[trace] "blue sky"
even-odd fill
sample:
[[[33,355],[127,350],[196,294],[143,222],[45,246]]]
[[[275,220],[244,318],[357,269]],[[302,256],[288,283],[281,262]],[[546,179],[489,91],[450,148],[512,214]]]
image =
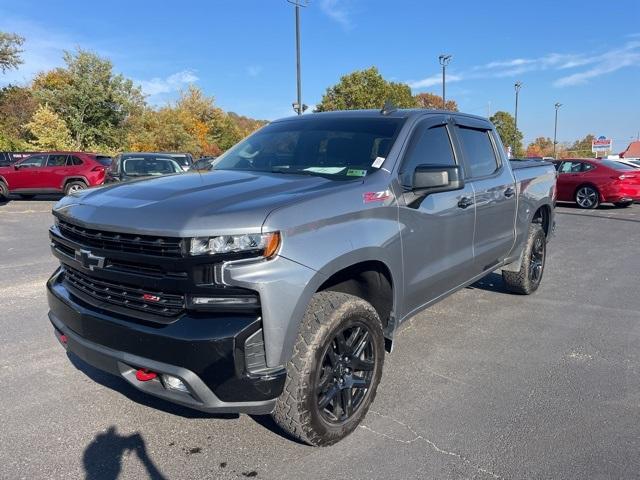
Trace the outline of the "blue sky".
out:
[[[448,73],[447,97],[457,100],[463,111],[483,115],[499,110],[514,111],[514,81],[524,82],[520,97],[519,124],[527,140],[553,134],[554,102],[561,102],[558,141],[571,141],[588,133],[613,137],[615,150],[621,150],[640,130],[640,4],[639,0],[596,1],[479,2],[475,1],[439,2],[424,0],[311,0],[302,13],[303,101],[309,105],[317,104],[326,88],[347,72],[376,65],[386,78],[409,83],[415,92],[441,92],[437,55],[444,52],[454,55]],[[0,0],[0,30],[19,33],[27,39],[24,65],[19,70],[0,77],[0,84],[26,82],[38,71],[61,65],[62,51],[81,47],[111,58],[117,71],[139,83],[156,106],[175,99],[179,90],[191,82],[197,84],[223,108],[257,118],[272,119],[292,114],[291,103],[295,98],[295,56],[293,7],[284,0],[134,1],[91,2],[75,0],[50,2],[29,0]]]

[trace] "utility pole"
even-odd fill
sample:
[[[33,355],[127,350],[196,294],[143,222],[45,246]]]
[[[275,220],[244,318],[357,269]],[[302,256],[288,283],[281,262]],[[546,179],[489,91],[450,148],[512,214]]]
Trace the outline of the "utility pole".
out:
[[[442,103],[443,101],[442,109],[445,110],[446,100],[446,66],[451,62],[452,55],[448,54],[442,54],[437,58],[439,58],[439,62],[442,67]]]
[[[297,101],[292,105],[297,114],[300,115],[306,110],[306,106],[302,104],[301,79],[301,71],[300,48],[300,7],[307,7],[308,1],[306,0],[286,0],[295,6],[295,18],[296,40],[296,62],[297,84]]]
[[[556,159],[557,134],[558,113],[559,108],[563,105],[560,103],[555,103],[555,118],[554,131],[553,152],[553,158]]]

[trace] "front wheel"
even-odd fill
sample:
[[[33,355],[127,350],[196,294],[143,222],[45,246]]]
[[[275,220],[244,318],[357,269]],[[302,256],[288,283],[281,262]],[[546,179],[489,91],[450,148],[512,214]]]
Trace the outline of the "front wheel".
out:
[[[614,205],[619,208],[626,208],[632,205],[633,201],[627,201],[625,202],[614,202]]]
[[[505,271],[503,270],[502,274],[504,282],[508,290],[514,293],[528,295],[536,291],[540,284],[544,271],[546,256],[546,235],[541,225],[537,224],[531,224],[524,249],[522,261],[519,272]]]
[[[368,302],[348,294],[328,291],[316,293],[312,298],[302,322],[292,357],[287,366],[287,376],[283,393],[278,399],[273,415],[275,422],[288,433],[300,440],[314,446],[325,446],[333,444],[350,434],[365,416],[375,396],[377,387],[381,377],[384,359],[384,339],[381,322],[375,309]]]
[[[579,188],[576,192],[575,196],[575,200],[579,207],[585,209],[594,209],[598,207],[599,203],[599,193],[594,187],[586,185]]]
[[[0,201],[3,201],[8,199],[9,194],[7,186],[1,181],[0,182]]]

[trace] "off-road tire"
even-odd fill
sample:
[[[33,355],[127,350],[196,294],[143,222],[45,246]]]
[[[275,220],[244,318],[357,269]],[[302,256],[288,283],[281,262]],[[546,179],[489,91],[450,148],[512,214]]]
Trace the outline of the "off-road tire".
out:
[[[376,389],[381,377],[384,359],[384,337],[380,319],[376,311],[370,304],[356,296],[337,292],[326,291],[317,293],[313,296],[301,323],[292,358],[287,365],[287,375],[283,393],[278,399],[275,409],[272,415],[277,424],[290,435],[308,444],[315,446],[326,446],[336,443],[351,433],[363,419],[375,397]],[[357,322],[366,324],[371,336],[371,348],[375,353],[371,382],[358,407],[342,424],[333,424],[327,421],[320,412],[316,382],[316,373],[323,360],[323,354],[339,332]]]
[[[87,186],[85,182],[81,181],[70,181],[65,185],[64,190],[64,194],[67,195],[74,192],[75,191],[83,190],[87,188]]]
[[[535,223],[530,225],[521,265],[519,271],[515,272],[502,270],[503,280],[507,289],[511,292],[519,294],[527,295],[531,294],[537,290],[542,279],[546,258],[546,236],[544,230],[540,224]],[[531,258],[536,256],[534,249],[541,244],[543,252],[541,267],[538,276],[533,275],[534,263]]]

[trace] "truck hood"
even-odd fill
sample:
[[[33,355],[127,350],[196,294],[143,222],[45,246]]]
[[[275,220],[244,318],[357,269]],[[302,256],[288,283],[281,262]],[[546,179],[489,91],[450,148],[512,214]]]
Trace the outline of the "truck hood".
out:
[[[64,197],[53,209],[57,215],[85,226],[109,231],[179,237],[205,236],[215,234],[238,234],[260,231],[268,214],[275,209],[304,197],[321,195],[328,189],[335,189],[342,183],[321,177],[244,171],[218,170],[202,174],[192,173],[167,176],[86,190],[76,195]]]

